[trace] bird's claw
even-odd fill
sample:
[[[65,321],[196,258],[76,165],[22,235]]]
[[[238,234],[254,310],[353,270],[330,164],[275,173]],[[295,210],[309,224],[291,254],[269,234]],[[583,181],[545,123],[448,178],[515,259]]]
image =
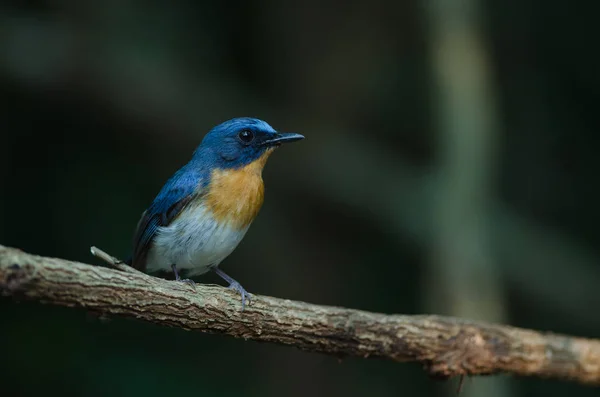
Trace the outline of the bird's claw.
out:
[[[177,283],[178,282],[184,283],[189,285],[193,288],[195,288],[196,284],[193,280],[189,279],[176,279]]]
[[[179,274],[179,273],[175,264],[172,264],[171,267],[173,272],[175,276],[175,281],[185,283],[189,285],[193,288],[195,288],[196,284],[193,280],[189,279],[182,279]]]
[[[242,305],[242,312],[245,308],[246,302],[250,303],[252,298],[252,295],[245,290],[237,281],[232,281],[234,282],[231,282],[228,288],[233,290],[237,292],[241,295]]]

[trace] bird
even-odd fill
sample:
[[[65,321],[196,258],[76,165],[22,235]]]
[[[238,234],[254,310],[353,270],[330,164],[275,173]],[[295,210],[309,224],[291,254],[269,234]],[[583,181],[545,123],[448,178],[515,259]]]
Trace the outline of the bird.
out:
[[[149,274],[161,271],[172,271],[176,281],[185,282],[195,286],[193,280],[181,276],[192,277],[213,271],[228,283],[230,288],[241,295],[242,311],[251,296],[242,285],[219,268],[220,263],[231,254],[241,241],[259,212],[264,200],[264,187],[262,172],[269,156],[282,144],[304,139],[303,135],[291,132],[278,132],[265,121],[250,117],[241,117],[231,119],[213,127],[204,137],[193,153],[191,159],[169,178],[147,209],[143,212],[134,232],[132,256],[125,262],[136,269]]]

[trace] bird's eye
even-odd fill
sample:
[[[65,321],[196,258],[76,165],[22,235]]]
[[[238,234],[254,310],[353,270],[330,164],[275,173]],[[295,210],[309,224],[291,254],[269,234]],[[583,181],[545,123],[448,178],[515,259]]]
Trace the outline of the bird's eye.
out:
[[[253,140],[255,136],[253,132],[249,130],[242,130],[238,135],[239,139],[244,143],[249,143]]]

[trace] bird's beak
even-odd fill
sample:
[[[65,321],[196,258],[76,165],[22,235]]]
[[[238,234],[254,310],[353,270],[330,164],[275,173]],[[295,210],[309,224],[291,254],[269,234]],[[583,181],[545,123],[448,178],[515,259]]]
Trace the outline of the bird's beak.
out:
[[[295,133],[276,133],[273,137],[269,139],[262,142],[262,146],[277,146],[283,143],[291,142],[300,140],[305,139],[303,135]]]

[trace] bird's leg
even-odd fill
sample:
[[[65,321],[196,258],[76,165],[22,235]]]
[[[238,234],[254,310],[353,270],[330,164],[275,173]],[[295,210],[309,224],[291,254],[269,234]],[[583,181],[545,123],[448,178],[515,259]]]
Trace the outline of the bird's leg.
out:
[[[217,267],[214,267],[213,269],[215,273],[229,283],[229,288],[236,291],[241,294],[242,300],[242,311],[245,309],[246,300],[251,301],[251,296],[241,285],[241,284],[232,278]]]
[[[176,281],[186,283],[193,287],[195,287],[195,283],[193,280],[189,279],[182,279],[179,274],[176,267],[176,264],[172,264],[171,267],[175,276],[175,279]]]

